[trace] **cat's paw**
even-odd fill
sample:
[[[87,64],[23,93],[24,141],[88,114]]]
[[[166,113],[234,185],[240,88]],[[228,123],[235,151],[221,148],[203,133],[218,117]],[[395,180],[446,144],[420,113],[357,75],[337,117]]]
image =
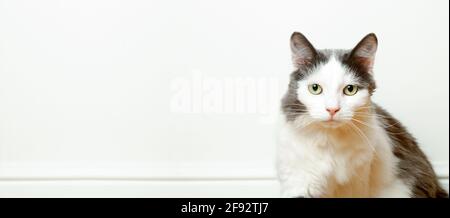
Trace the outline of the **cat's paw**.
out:
[[[307,186],[293,185],[287,186],[289,185],[283,185],[281,191],[281,196],[285,198],[318,198],[322,196],[323,196],[323,190],[318,186],[311,185]]]
[[[297,187],[293,187],[289,188],[286,188],[282,189],[281,196],[284,198],[316,198],[321,196],[321,192],[315,191],[310,190],[312,189]]]
[[[294,190],[285,190],[281,192],[281,196],[284,198],[304,198],[306,197],[303,192]]]

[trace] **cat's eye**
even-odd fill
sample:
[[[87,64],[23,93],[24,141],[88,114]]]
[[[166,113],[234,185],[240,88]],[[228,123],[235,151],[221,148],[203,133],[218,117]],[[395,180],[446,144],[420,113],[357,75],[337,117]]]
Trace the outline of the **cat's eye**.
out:
[[[347,85],[344,89],[343,91],[345,95],[350,96],[351,96],[355,95],[358,91],[358,87],[355,85]]]
[[[322,87],[320,85],[316,84],[312,84],[308,86],[308,89],[311,94],[318,95],[322,93]]]

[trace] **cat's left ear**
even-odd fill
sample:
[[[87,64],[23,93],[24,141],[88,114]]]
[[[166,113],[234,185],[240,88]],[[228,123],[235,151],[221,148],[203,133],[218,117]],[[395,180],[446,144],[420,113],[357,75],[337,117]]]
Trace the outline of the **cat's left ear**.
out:
[[[357,64],[358,66],[363,68],[366,72],[371,73],[374,63],[376,53],[378,44],[378,41],[376,36],[374,33],[370,33],[363,38],[350,53],[350,59],[353,64]]]
[[[299,32],[294,32],[291,36],[290,45],[292,57],[292,62],[293,60],[294,67],[298,68],[302,67],[307,66],[313,63],[317,55],[317,52],[313,46],[303,34]]]

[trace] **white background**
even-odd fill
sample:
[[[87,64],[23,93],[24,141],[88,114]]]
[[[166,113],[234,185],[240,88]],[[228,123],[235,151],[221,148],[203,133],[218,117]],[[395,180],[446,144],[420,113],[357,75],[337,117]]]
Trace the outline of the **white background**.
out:
[[[293,31],[302,31],[317,48],[351,48],[367,33],[376,32],[380,43],[374,72],[379,87],[373,99],[402,121],[418,140],[424,151],[428,154],[443,182],[448,184],[449,133],[449,13],[447,0],[363,1],[206,1],[120,1],[116,0],[42,1],[0,0],[0,196],[114,196],[163,197],[167,196],[262,197],[278,196],[278,186],[275,180],[274,159],[276,126],[272,119],[282,93],[265,81],[276,81],[280,90],[284,91],[291,68],[288,38]],[[234,108],[213,91],[227,80],[243,79],[262,82],[262,88],[256,91],[262,103],[254,110],[244,105],[243,112]],[[224,105],[209,111],[204,99],[212,96]],[[189,108],[173,106],[177,99],[184,99]],[[230,99],[243,97],[237,94]]]

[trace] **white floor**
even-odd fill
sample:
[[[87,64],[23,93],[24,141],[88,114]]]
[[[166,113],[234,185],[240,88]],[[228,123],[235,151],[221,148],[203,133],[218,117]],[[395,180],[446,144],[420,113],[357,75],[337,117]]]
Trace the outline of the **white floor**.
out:
[[[279,187],[277,181],[272,179],[270,180],[260,179],[262,180],[195,180],[191,181],[187,180],[174,181],[128,180],[98,180],[94,181],[88,180],[56,180],[52,181],[40,180],[26,180],[22,181],[12,180],[6,180],[0,181],[0,197],[133,197],[230,197],[254,197],[258,198],[271,197],[279,197]],[[449,184],[448,179],[440,180],[448,190]]]

